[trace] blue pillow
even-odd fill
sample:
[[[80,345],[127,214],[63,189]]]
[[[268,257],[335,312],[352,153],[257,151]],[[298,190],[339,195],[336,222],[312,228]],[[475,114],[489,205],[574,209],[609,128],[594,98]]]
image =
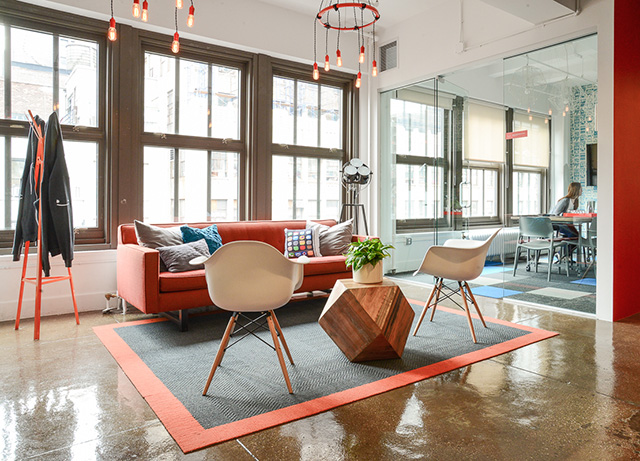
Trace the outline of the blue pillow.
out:
[[[212,254],[222,246],[222,239],[218,232],[217,226],[215,224],[203,229],[189,227],[187,224],[180,227],[183,240],[186,243],[194,242],[198,240],[204,239],[206,242],[210,252]]]

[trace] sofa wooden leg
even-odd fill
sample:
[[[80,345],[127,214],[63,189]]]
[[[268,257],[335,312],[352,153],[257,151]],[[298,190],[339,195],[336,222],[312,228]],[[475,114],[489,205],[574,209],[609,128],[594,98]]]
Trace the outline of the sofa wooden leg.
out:
[[[185,310],[181,310],[173,312],[162,312],[158,314],[177,324],[180,332],[188,331],[188,310],[184,309]]]

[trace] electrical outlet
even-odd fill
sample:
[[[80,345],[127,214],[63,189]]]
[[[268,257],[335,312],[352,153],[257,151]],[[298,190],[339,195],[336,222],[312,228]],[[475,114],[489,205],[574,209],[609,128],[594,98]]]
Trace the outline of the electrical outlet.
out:
[[[405,245],[412,245],[412,239],[411,237],[407,237],[405,241]]]

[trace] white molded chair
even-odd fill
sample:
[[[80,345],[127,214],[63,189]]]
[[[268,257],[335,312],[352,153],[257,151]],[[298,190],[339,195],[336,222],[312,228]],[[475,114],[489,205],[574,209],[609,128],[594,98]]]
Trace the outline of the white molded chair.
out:
[[[457,239],[449,239],[441,246],[431,246],[428,250],[419,269],[413,274],[423,273],[431,275],[436,278],[434,286],[426,303],[413,333],[415,337],[435,294],[435,299],[429,321],[433,320],[437,305],[444,288],[448,289],[449,293],[444,295],[444,299],[449,299],[458,292],[462,296],[464,308],[454,301],[452,301],[466,312],[470,330],[474,343],[477,341],[467,300],[473,304],[484,327],[487,327],[470,288],[467,282],[480,276],[484,267],[487,253],[491,243],[501,229],[497,229],[485,242],[480,241]],[[458,283],[458,289],[452,289],[443,284],[444,279],[452,280]]]
[[[209,257],[201,257],[191,260],[192,264],[204,264],[207,284],[210,297],[214,304],[221,309],[233,312],[225,331],[203,392],[205,396],[215,372],[222,360],[231,336],[242,330],[246,330],[246,335],[237,340],[237,342],[249,335],[253,335],[276,351],[289,393],[293,393],[280,345],[280,341],[291,363],[294,364],[290,352],[275,314],[274,310],[288,303],[294,291],[301,286],[303,279],[303,266],[308,260],[307,256],[292,260],[288,259],[280,252],[270,245],[257,241],[235,241],[224,245]],[[260,328],[266,329],[263,322],[265,318],[273,340],[273,347],[253,333]],[[259,312],[263,314],[253,320],[243,315],[244,312]],[[237,321],[239,316],[250,322],[243,326]]]

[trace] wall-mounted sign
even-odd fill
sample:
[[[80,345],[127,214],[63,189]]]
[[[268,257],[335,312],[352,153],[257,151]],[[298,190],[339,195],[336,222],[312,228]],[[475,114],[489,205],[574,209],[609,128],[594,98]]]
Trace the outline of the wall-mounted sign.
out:
[[[517,138],[521,138],[528,137],[528,130],[520,130],[522,131],[508,132],[506,134],[506,139],[508,140]]]

